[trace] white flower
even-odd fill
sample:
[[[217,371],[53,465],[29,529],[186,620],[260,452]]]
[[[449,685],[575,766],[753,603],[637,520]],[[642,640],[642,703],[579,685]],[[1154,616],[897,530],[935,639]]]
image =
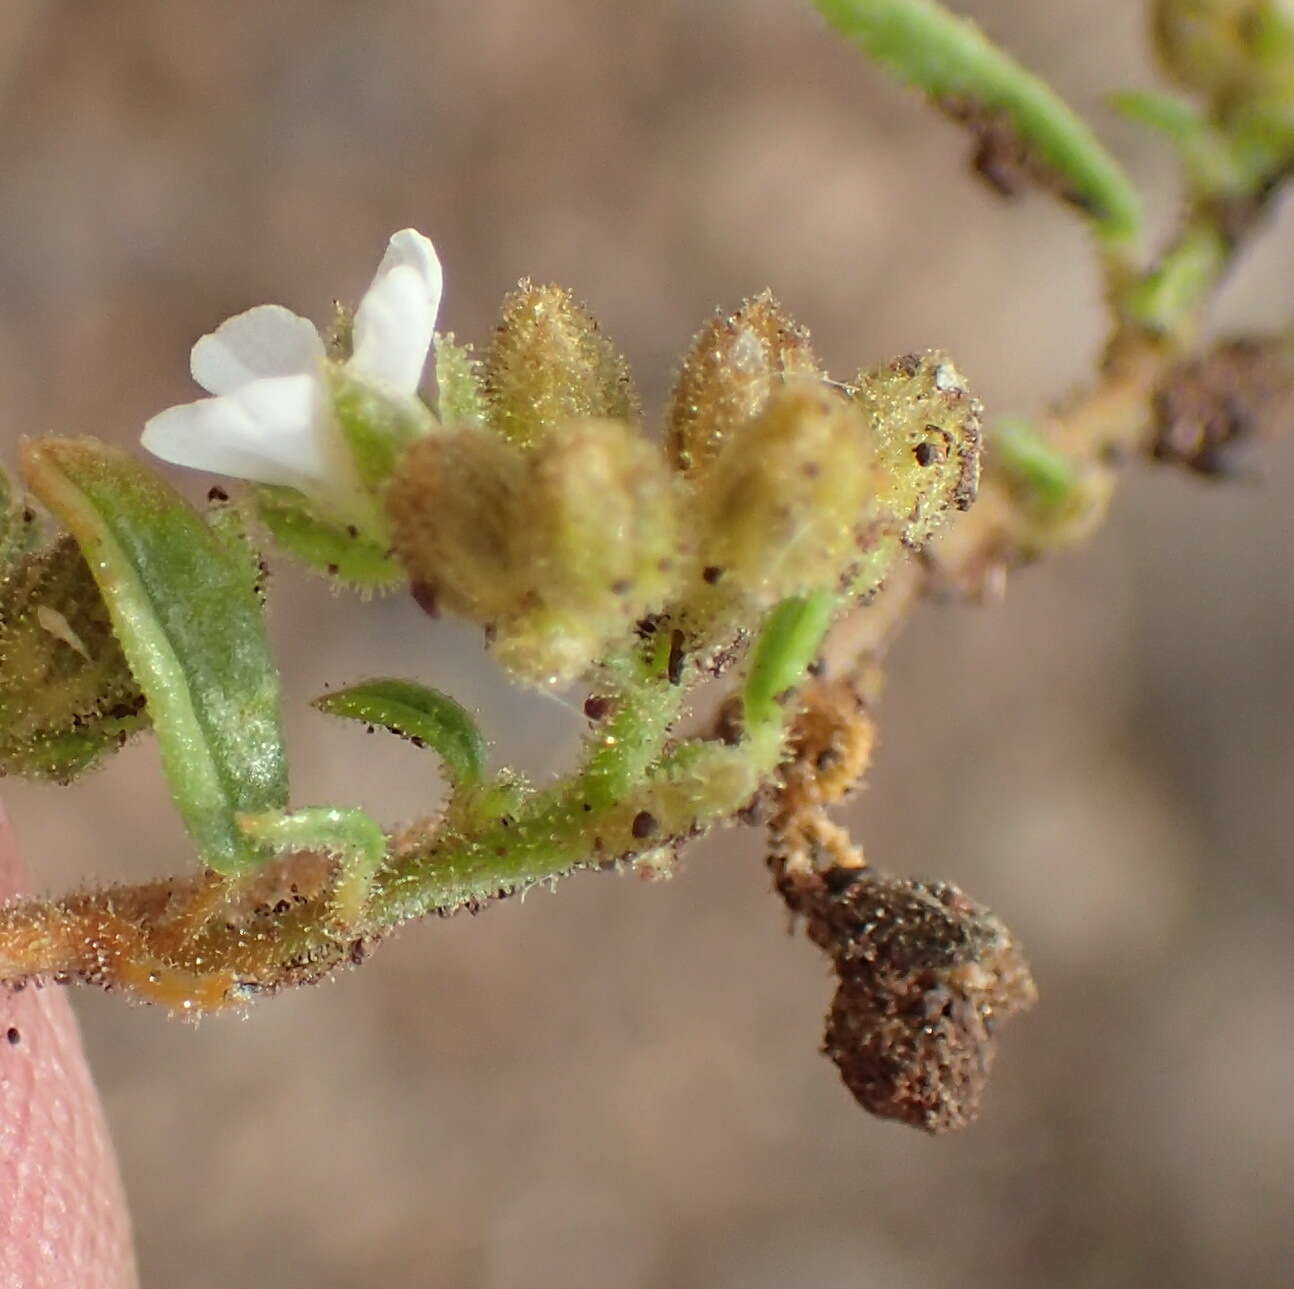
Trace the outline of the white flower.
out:
[[[313,324],[279,305],[262,305],[229,319],[193,345],[191,375],[213,396],[168,409],[147,421],[141,441],[146,449],[167,462],[257,482],[295,487],[345,518],[370,510],[332,407],[324,344]],[[344,366],[349,374],[398,399],[415,397],[432,340],[442,289],[442,269],[430,240],[408,228],[393,235],[375,275],[354,314],[352,356]]]

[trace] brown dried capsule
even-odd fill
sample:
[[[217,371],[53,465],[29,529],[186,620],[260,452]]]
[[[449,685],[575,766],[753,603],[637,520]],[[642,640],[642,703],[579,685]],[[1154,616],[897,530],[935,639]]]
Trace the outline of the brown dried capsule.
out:
[[[858,1102],[870,1112],[939,1134],[963,1129],[975,1119],[993,1060],[997,1027],[1036,1002],[1036,989],[1024,956],[1007,927],[991,912],[950,884],[921,882],[858,869],[830,871],[811,884],[782,888],[793,909],[806,915],[808,935],[832,956],[840,983],[827,1022],[824,1047]],[[845,881],[829,880],[837,871]]]
[[[763,410],[771,394],[788,377],[820,375],[820,364],[809,343],[809,332],[787,315],[770,291],[747,300],[731,315],[718,314],[695,336],[676,381],[667,421],[667,450],[673,464],[680,470],[697,471],[713,461],[736,429]]]

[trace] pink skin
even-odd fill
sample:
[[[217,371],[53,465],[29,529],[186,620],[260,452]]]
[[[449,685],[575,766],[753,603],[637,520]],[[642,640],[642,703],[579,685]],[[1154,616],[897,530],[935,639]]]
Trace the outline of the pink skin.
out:
[[[133,1289],[137,1281],[126,1202],[99,1100],[83,1052],[77,1027],[63,988],[27,988],[17,995],[0,988],[0,1289]],[[8,820],[0,804],[0,901],[29,889]]]

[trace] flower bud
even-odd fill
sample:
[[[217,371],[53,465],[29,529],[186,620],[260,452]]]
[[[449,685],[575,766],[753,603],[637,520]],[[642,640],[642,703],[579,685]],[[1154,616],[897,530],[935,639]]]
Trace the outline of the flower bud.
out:
[[[66,536],[46,550],[16,559],[0,581],[0,772],[67,782],[148,722],[143,699],[110,626],[107,609],[76,543]]]
[[[514,444],[528,449],[558,426],[575,418],[602,417],[637,422],[640,408],[626,362],[584,306],[565,289],[554,285],[536,286],[525,280],[505,299],[501,317],[484,360],[482,377],[495,428]]]
[[[667,422],[667,449],[674,466],[683,471],[698,471],[714,460],[737,428],[761,412],[775,389],[788,377],[818,375],[819,361],[810,346],[808,331],[790,318],[769,291],[745,301],[734,315],[717,314],[695,337],[676,381]]]
[[[776,389],[762,412],[730,436],[701,479],[698,498],[701,567],[708,592],[697,594],[701,603],[740,600],[739,617],[765,610],[784,598],[835,587],[858,553],[858,540],[877,486],[874,451],[865,419],[850,401],[819,381],[800,379]]]
[[[859,375],[853,403],[866,418],[874,444],[879,472],[877,506],[906,546],[916,548],[927,542],[950,507],[966,511],[975,499],[979,479],[981,406],[969,393],[954,365],[940,353],[901,356],[886,367]]]
[[[604,644],[665,600],[678,572],[674,480],[658,450],[623,422],[583,418],[552,427],[531,453],[524,453],[490,430],[459,430],[421,442],[408,454],[387,496],[398,556],[409,571],[421,601],[445,606],[486,626],[502,663],[529,680],[554,683],[573,679],[597,657]]]

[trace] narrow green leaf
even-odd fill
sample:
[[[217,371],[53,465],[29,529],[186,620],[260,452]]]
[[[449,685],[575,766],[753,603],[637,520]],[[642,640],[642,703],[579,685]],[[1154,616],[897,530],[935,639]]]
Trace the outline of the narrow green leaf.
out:
[[[443,760],[449,777],[456,787],[473,786],[481,780],[487,756],[487,747],[473,718],[461,705],[444,693],[413,682],[396,679],[376,679],[324,695],[314,700],[313,705],[322,712],[382,727],[419,744],[430,746]]]
[[[221,872],[235,872],[258,861],[263,851],[240,834],[235,816],[285,807],[288,780],[279,722],[278,682],[248,567],[169,484],[121,452],[89,438],[41,440],[24,444],[22,459],[28,486],[76,538],[107,606],[114,631],[148,703],[172,797],[205,863]]]
[[[836,597],[828,591],[784,600],[771,611],[753,648],[744,694],[746,728],[749,732],[780,719],[778,696],[802,683],[808,668],[820,648],[836,607]]]
[[[835,29],[945,107],[966,106],[1003,119],[1037,159],[1054,175],[1062,194],[1090,216],[1099,235],[1115,243],[1133,240],[1140,226],[1140,203],[1132,183],[1089,128],[1047,85],[996,47],[969,20],[956,16],[932,0],[814,0],[817,8]]]

